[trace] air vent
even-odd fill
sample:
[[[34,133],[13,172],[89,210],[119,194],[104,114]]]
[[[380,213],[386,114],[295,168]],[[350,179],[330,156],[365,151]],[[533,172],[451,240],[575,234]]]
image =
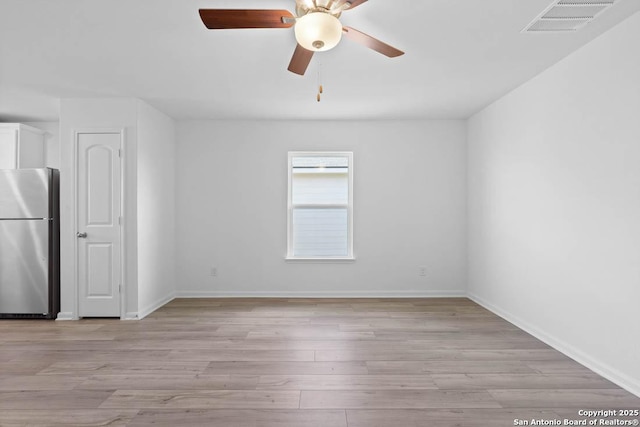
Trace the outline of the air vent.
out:
[[[567,32],[578,30],[592,21],[603,12],[610,7],[615,4],[616,0],[556,0],[548,7],[529,24],[525,28],[522,32]]]

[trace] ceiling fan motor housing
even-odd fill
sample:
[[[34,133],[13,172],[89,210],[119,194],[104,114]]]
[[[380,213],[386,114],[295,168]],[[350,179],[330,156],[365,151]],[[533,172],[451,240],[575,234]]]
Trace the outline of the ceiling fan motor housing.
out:
[[[343,0],[296,0],[296,6],[295,10],[298,17],[301,17],[309,13],[321,11],[329,13],[338,18],[339,18],[343,10],[350,6],[351,2]]]

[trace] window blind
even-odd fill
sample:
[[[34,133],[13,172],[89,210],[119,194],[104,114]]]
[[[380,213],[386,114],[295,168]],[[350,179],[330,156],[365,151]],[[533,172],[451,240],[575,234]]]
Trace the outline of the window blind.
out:
[[[320,157],[316,156],[310,157],[299,156],[292,159],[291,164],[291,210],[290,215],[292,238],[290,251],[294,257],[346,257],[350,255],[349,242],[349,159],[345,157],[334,156]]]

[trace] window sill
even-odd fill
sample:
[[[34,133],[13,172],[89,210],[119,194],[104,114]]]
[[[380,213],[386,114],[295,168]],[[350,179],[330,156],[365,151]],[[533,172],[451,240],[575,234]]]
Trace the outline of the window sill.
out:
[[[356,257],[341,257],[313,258],[291,257],[286,257],[285,260],[286,262],[301,263],[351,263],[356,261]]]

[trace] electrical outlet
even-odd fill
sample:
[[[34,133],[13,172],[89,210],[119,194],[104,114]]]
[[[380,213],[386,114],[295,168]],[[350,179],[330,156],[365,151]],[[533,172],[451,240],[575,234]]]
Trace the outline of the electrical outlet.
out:
[[[217,268],[215,267],[211,267],[210,272],[210,276],[215,277],[217,277],[218,273]]]
[[[427,268],[425,267],[420,267],[419,270],[419,276],[424,277],[427,275]]]

